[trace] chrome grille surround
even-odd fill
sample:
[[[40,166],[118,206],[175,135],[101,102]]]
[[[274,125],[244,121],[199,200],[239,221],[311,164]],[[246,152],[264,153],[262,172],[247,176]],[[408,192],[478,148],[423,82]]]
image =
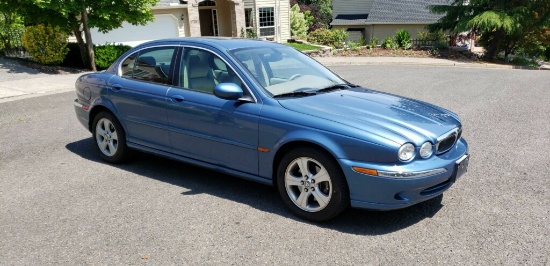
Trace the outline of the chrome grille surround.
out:
[[[436,154],[441,154],[446,152],[451,149],[460,138],[461,136],[462,131],[461,127],[457,127],[437,138],[436,147]]]

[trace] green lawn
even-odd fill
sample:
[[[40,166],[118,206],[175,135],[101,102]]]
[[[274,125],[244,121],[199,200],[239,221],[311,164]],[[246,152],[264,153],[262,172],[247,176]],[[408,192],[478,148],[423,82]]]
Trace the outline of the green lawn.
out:
[[[290,46],[300,51],[311,50],[320,50],[321,48],[321,47],[313,45],[308,44],[296,43],[286,43],[286,45]]]

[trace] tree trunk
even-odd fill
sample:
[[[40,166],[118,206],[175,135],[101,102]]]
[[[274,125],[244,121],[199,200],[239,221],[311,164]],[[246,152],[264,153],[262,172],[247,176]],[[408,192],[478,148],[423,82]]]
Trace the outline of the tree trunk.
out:
[[[83,66],[86,66],[87,61],[87,54],[86,50],[85,43],[82,37],[82,32],[79,28],[79,25],[77,24],[75,25],[71,25],[74,36],[76,37],[80,53],[81,59],[83,63]]]
[[[493,38],[484,56],[487,59],[494,59],[500,50],[500,47],[503,39],[505,35],[504,30],[500,29],[495,32],[495,33]]]
[[[82,18],[83,28],[85,35],[87,50],[89,59],[90,67],[93,71],[97,71],[95,64],[95,57],[93,47],[93,43],[88,23],[87,11],[85,6],[83,6]]]

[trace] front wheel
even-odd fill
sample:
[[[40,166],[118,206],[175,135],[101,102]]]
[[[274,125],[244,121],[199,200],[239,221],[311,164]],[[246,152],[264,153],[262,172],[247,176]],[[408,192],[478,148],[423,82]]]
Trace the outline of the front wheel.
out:
[[[93,127],[93,131],[92,133],[96,148],[98,149],[100,157],[104,160],[111,163],[119,163],[123,162],[128,158],[129,152],[126,142],[125,133],[119,121],[110,112],[101,112],[94,118]]]
[[[310,148],[300,148],[290,152],[283,157],[278,167],[277,176],[277,187],[284,203],[293,213],[302,218],[313,221],[324,221],[333,218],[345,210],[350,202],[348,186],[344,176],[339,166],[331,156],[319,150]]]

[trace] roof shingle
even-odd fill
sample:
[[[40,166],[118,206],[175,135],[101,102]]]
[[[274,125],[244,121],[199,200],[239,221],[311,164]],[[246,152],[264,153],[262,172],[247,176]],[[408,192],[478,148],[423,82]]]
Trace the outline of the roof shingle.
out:
[[[337,15],[330,25],[360,25],[379,24],[424,23],[433,23],[440,19],[443,15],[430,13],[429,6],[434,5],[440,5],[449,4],[450,0],[375,0],[373,4],[372,8],[368,14],[341,15]],[[334,0],[333,5],[338,4],[338,0]]]

